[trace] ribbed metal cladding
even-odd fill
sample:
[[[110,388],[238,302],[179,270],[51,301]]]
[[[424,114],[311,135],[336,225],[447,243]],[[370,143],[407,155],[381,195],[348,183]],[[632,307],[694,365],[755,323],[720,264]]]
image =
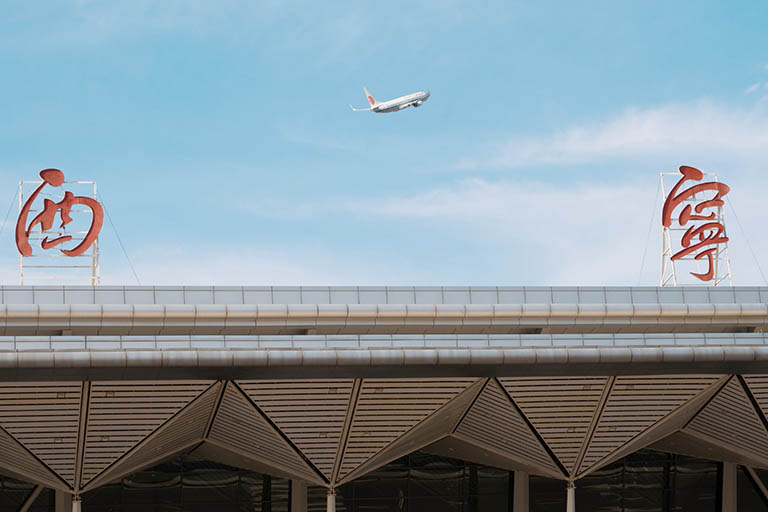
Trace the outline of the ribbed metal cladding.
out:
[[[174,381],[162,383],[155,381],[137,381],[123,382],[92,382],[83,467],[82,481],[87,482],[106,467],[129,450],[203,392],[214,382],[210,381]]]
[[[744,375],[743,377],[760,408],[765,416],[768,416],[768,375]]]
[[[316,481],[318,477],[296,451],[257,410],[234,384],[228,383],[209,435],[208,439],[230,447],[246,457],[250,457],[263,464],[270,465],[312,481]]]
[[[34,482],[52,488],[66,488],[65,483],[56,478],[55,474],[47,468],[39,461],[35,458],[8,434],[4,431],[0,430],[0,462],[0,466],[16,474],[29,479]]]
[[[470,386],[425,419],[347,475],[341,482],[342,484],[379,467],[391,461],[416,451],[450,434],[479,393],[487,379],[477,379],[475,383]]]
[[[197,440],[202,440],[218,394],[219,386],[213,386],[195,399],[131,451],[91,481],[95,483],[105,483],[114,478],[135,472],[173,456],[194,444]]]
[[[362,384],[349,435],[339,473],[340,479],[376,454],[456,396],[477,380],[472,378],[453,378],[433,379],[365,379]]]
[[[351,395],[354,379],[338,380],[286,380],[238,381],[239,385],[258,406],[324,475],[330,480]]]
[[[81,382],[41,383],[3,383],[0,387],[0,425],[14,437],[71,485],[74,485],[75,457],[76,452],[81,396]]]
[[[576,460],[583,445],[584,439],[592,421],[607,381],[607,377],[544,377],[542,378],[503,378],[499,379],[524,414],[560,461],[569,471],[573,471]]]
[[[768,433],[737,377],[733,377],[728,383],[690,423],[684,430],[708,437],[722,444],[734,447],[741,452],[747,452],[764,460],[768,460]]]
[[[474,403],[456,430],[457,435],[475,444],[488,447],[499,454],[510,458],[545,467],[556,473],[560,473],[559,469],[513,405],[504,391],[495,380],[491,379],[486,387]]]
[[[580,473],[621,447],[709,387],[717,382],[720,377],[716,375],[689,375],[687,376],[637,376],[617,377],[606,403],[579,470]]]

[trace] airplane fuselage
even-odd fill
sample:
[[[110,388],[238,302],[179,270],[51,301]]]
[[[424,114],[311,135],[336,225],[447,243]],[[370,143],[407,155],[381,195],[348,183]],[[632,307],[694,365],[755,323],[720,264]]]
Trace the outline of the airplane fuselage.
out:
[[[430,94],[429,90],[424,92],[418,92],[400,97],[395,99],[375,104],[371,106],[370,110],[377,113],[387,113],[401,110],[411,106],[416,107],[420,106],[425,101],[429,98]]]

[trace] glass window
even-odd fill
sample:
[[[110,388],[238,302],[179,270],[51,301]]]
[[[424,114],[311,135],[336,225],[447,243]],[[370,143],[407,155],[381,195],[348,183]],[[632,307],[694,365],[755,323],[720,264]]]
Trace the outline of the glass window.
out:
[[[0,512],[16,512],[22,505],[35,489],[36,485],[11,478],[10,477],[0,476]],[[30,512],[54,512],[53,491],[49,489],[43,489],[43,490],[29,509]]]
[[[717,512],[718,471],[716,462],[647,450],[641,450],[594,472],[576,482],[576,497],[577,509],[600,512]],[[533,512],[559,512],[565,509],[565,482],[532,476],[530,490],[531,508]]]
[[[737,475],[737,507],[739,512],[768,512],[768,504],[752,478],[740,465]],[[766,472],[762,472],[763,476],[758,473],[758,477],[764,476]],[[764,486],[766,481],[763,481]]]
[[[185,457],[180,457],[86,493],[83,497],[83,512],[210,512],[289,512],[290,484],[288,480]],[[337,489],[337,512],[506,512],[510,511],[512,474],[508,471],[421,452],[416,452],[384,466]],[[717,512],[718,466],[715,462],[647,450],[642,450],[603,468],[576,482],[577,510],[600,512]],[[566,505],[566,481],[533,476],[530,480],[530,512],[562,512]],[[0,512],[16,511],[33,490],[34,485],[0,477]],[[739,510],[768,512],[768,507],[747,473],[739,469]],[[308,490],[309,510],[314,512],[326,510],[326,488],[312,486]],[[34,512],[53,512],[53,491],[45,490],[30,510]],[[758,470],[764,482],[768,483],[768,471]]]
[[[700,511],[713,512],[719,509],[717,502],[719,482],[718,464],[716,462],[682,456],[673,456],[674,463],[672,467],[671,478],[671,484],[673,491],[672,506],[673,512],[696,512]]]
[[[82,508],[84,512],[98,511],[115,512],[167,512],[183,510],[187,512],[208,512],[213,509],[223,512],[289,512],[289,480],[254,473],[218,464],[181,457],[125,478],[118,483],[98,488],[84,495]]]
[[[426,512],[430,511],[461,512],[509,512],[509,472],[421,452],[417,452],[391,463],[337,489],[337,510],[353,512]],[[326,496],[323,488],[310,488],[309,510],[324,510]]]

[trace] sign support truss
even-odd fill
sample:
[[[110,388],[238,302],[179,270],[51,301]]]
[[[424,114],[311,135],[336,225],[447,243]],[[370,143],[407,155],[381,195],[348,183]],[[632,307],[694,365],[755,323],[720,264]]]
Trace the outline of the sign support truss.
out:
[[[673,255],[681,249],[681,241],[688,228],[679,225],[678,218],[673,217],[673,223],[669,226],[662,226],[661,272],[660,286],[687,286],[707,284],[713,286],[733,286],[733,282],[727,242],[715,244],[712,250],[712,264],[714,272],[712,279],[708,282],[703,281],[693,276],[692,272],[700,274],[707,272],[708,263],[706,259],[696,258],[696,253],[673,259]],[[662,203],[666,203],[669,194],[675,182],[681,177],[680,173],[672,172],[661,172],[660,177],[662,196]],[[712,192],[703,191],[694,194],[682,201],[682,209],[689,205],[693,209],[699,204],[711,199]],[[723,226],[723,236],[727,236],[725,230],[725,221],[724,209],[722,205],[707,207],[704,214],[714,213],[714,219],[710,220]],[[709,181],[718,182],[718,175],[711,173],[702,173]]]
[[[19,285],[46,282],[98,285],[100,283],[99,250],[98,237],[85,253],[75,256],[62,254],[58,247],[53,249],[41,250],[41,244],[46,239],[68,236],[76,243],[83,240],[88,232],[88,227],[93,216],[92,210],[81,205],[76,205],[70,211],[72,222],[66,226],[60,226],[61,222],[59,215],[55,217],[53,226],[48,230],[43,230],[41,226],[36,226],[29,234],[30,244],[33,248],[33,253],[28,256],[19,255]],[[39,214],[44,200],[61,201],[64,197],[65,190],[49,188],[42,192],[29,212],[30,219]],[[90,197],[98,201],[96,181],[66,181],[62,183],[81,192],[81,196]],[[19,181],[18,189],[19,209],[20,213],[25,203],[34,191],[43,181]]]

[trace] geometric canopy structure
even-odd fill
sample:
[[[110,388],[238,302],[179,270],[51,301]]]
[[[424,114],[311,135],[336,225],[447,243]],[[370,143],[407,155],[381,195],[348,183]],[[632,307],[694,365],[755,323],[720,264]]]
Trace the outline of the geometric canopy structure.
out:
[[[0,473],[78,495],[183,453],[334,489],[417,449],[572,482],[646,446],[768,469],[768,340],[762,331],[768,324],[768,288],[362,288],[0,287],[0,369]]]
[[[275,474],[329,487],[345,483],[406,454],[432,445],[437,451],[453,449],[499,466],[562,479],[579,478],[623,456],[675,435],[693,437],[742,455],[753,465],[768,467],[768,434],[766,412],[750,399],[752,391],[745,379],[723,375],[698,376],[635,376],[597,379],[598,402],[585,404],[593,412],[579,416],[545,414],[555,408],[550,395],[519,399],[532,384],[531,378],[353,379],[326,383],[316,380],[288,380],[292,395],[281,397],[282,403],[320,401],[322,396],[342,395],[336,414],[326,414],[318,403],[317,414],[304,414],[312,409],[270,408],[270,396],[263,392],[277,381],[230,381],[162,382],[130,392],[136,399],[126,400],[133,382],[100,382],[30,393],[30,385],[7,384],[2,387],[2,448],[15,455],[0,462],[3,471],[43,485],[79,493],[117,479],[182,453],[203,453]],[[585,386],[583,378],[534,381],[538,389]],[[119,398],[108,411],[99,398]],[[86,432],[80,453],[76,454],[78,432]],[[748,376],[754,382],[768,382],[768,374]]]

